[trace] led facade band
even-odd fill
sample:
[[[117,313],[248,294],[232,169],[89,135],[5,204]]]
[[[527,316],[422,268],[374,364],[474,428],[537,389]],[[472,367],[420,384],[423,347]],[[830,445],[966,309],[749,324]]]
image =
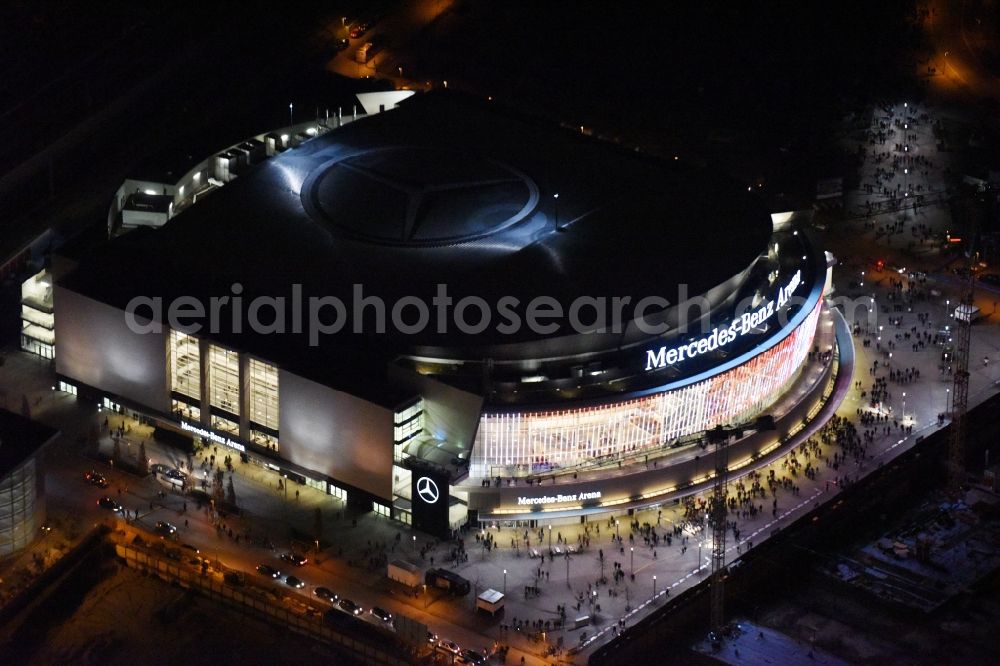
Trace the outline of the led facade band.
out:
[[[495,468],[504,467],[512,475],[577,466],[595,458],[634,454],[656,449],[675,439],[725,423],[737,422],[755,414],[777,399],[797,373],[812,346],[822,302],[820,298],[814,308],[798,327],[777,345],[729,371],[678,389],[605,405],[547,412],[487,413],[481,417],[470,465],[471,476],[493,476]]]

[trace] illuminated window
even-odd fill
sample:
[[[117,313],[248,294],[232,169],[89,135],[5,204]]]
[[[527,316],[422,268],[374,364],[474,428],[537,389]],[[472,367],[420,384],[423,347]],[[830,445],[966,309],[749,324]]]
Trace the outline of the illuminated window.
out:
[[[423,400],[419,399],[412,404],[394,413],[394,441],[396,445],[400,445],[408,441],[422,432],[424,427],[423,408]]]
[[[347,498],[347,492],[346,490],[335,485],[331,483],[328,486],[328,493],[335,498],[346,502]]]
[[[191,404],[182,400],[174,399],[172,402],[172,412],[182,419],[191,423],[196,423],[200,422],[201,414],[200,407]]]
[[[239,353],[213,344],[209,348],[209,362],[210,402],[211,406],[216,407],[238,416],[240,411],[239,360]]]
[[[250,438],[252,442],[270,450],[275,451],[279,450],[279,439],[267,433],[265,433],[251,428],[250,434]]]
[[[200,356],[198,340],[192,336],[171,329],[168,353],[171,384],[171,391],[178,394],[200,402]]]
[[[251,358],[249,362],[250,386],[250,421],[275,431],[279,429],[278,371],[276,366]]]
[[[216,415],[212,415],[211,420],[211,425],[212,429],[234,435],[239,437],[239,424],[236,422]]]
[[[680,437],[709,429],[719,424],[738,422],[759,413],[777,398],[796,375],[811,347],[821,306],[821,301],[804,321],[783,340],[769,350],[724,373],[685,387],[640,398],[599,406],[556,411],[484,414],[481,418],[472,454],[470,473],[474,476],[517,476],[571,467],[606,457],[610,460],[659,448]]]
[[[70,394],[75,396],[78,395],[78,387],[72,384],[63,381],[59,381],[58,386],[59,390]]]
[[[389,506],[382,504],[378,502],[373,502],[375,514],[387,517],[391,517],[391,510]]]

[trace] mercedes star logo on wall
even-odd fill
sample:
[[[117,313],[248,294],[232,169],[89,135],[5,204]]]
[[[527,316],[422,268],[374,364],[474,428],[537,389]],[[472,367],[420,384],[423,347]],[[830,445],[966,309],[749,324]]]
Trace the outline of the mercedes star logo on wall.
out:
[[[437,484],[430,478],[425,476],[418,479],[417,484],[417,491],[419,495],[427,504],[435,504],[439,498],[439,490]]]

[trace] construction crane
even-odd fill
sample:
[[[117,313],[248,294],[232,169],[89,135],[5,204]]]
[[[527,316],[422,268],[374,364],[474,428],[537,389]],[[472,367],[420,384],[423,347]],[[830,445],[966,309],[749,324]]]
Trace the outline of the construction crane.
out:
[[[975,275],[973,268],[974,259],[970,259],[966,289],[955,311],[953,380],[951,414],[952,419],[949,444],[948,463],[949,488],[954,491],[959,490],[965,479],[965,445],[968,415],[969,365]]]
[[[765,431],[775,429],[773,417],[769,415],[762,415],[753,422],[728,428],[720,426],[706,432],[706,438],[709,444],[715,444],[715,454],[714,458],[715,474],[712,493],[709,504],[709,519],[713,529],[712,564],[710,583],[710,629],[718,638],[725,623],[724,608],[724,583],[726,572],[726,540],[728,509],[727,502],[728,469],[729,465],[728,445],[732,438],[741,439],[745,430]]]
[[[976,245],[979,227],[980,211],[966,199],[964,209],[970,220],[966,257],[967,283],[954,314],[955,321],[952,401],[951,410],[951,426],[947,464],[948,470],[949,490],[958,491],[965,480],[965,444],[967,432],[967,423],[971,327],[974,317],[974,293],[977,256]]]

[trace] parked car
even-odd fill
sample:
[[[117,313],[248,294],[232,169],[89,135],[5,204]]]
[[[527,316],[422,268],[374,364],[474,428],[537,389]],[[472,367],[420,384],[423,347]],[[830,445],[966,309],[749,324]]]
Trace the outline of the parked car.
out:
[[[257,572],[264,576],[269,577],[273,579],[277,579],[282,575],[280,571],[268,565],[264,564],[261,564],[256,567]]]
[[[300,579],[294,576],[290,575],[285,578],[285,584],[292,588],[299,589],[305,587],[305,583]]]
[[[334,603],[339,600],[339,596],[331,590],[325,587],[317,587],[314,591],[314,595],[319,598],[329,602],[330,603]]]
[[[445,639],[440,641],[437,646],[438,648],[455,655],[459,655],[461,653],[461,649],[459,645],[453,641]]]
[[[388,624],[392,622],[392,615],[387,611],[379,607],[374,607],[368,612],[373,616],[379,619],[383,622]]]
[[[122,511],[122,506],[116,501],[109,497],[106,496],[101,498],[97,502],[98,506],[103,508],[108,509],[114,512],[118,512]]]
[[[467,649],[462,651],[457,662],[465,664],[485,664],[487,660],[486,656],[476,651]]]
[[[369,23],[363,22],[352,27],[349,33],[351,39],[355,39],[359,38],[359,37],[369,30]]]
[[[172,536],[177,533],[177,528],[173,525],[167,522],[163,521],[158,521],[155,525],[155,532],[163,536]]]
[[[187,475],[180,471],[176,469],[172,468],[168,468],[161,474],[171,480],[182,482],[187,478]]]
[[[341,610],[356,616],[362,614],[364,609],[348,599],[345,598],[340,600],[338,605]]]
[[[290,563],[296,566],[301,566],[305,565],[308,561],[308,559],[300,554],[292,552],[281,554],[280,559]]]
[[[105,476],[95,471],[91,470],[85,474],[85,479],[91,484],[105,489],[109,484]]]

